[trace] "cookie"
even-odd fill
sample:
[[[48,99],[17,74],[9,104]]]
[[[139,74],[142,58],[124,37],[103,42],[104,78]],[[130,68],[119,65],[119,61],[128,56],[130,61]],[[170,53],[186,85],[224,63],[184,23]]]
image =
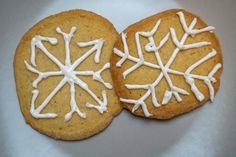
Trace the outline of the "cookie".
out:
[[[38,131],[55,139],[70,140],[80,140],[91,136],[103,130],[110,124],[112,120],[122,109],[113,88],[111,75],[109,70],[110,66],[109,61],[115,41],[117,40],[118,34],[113,25],[106,19],[94,13],[83,10],[72,10],[59,13],[48,17],[39,22],[26,32],[22,38],[16,50],[14,61],[14,69],[17,93],[20,103],[20,107],[26,122]]]
[[[149,17],[131,25],[122,32],[114,47],[114,52],[111,57],[111,72],[116,91],[124,108],[130,111],[135,115],[145,117],[157,119],[169,119],[182,114],[193,110],[201,106],[209,100],[213,101],[220,85],[220,76],[223,69],[222,65],[223,61],[221,49],[218,39],[214,33],[214,27],[208,26],[197,16],[187,11],[178,9],[173,9]]]

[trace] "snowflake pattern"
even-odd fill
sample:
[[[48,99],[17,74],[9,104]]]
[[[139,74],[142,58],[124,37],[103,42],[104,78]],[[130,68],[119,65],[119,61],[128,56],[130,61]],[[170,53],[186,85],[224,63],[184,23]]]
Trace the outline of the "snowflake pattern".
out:
[[[39,76],[33,81],[32,85],[34,88],[32,91],[32,98],[30,112],[33,117],[38,118],[53,118],[57,117],[57,113],[40,113],[49,103],[50,101],[63,86],[68,83],[70,86],[70,106],[71,110],[65,116],[65,121],[69,121],[72,117],[72,113],[76,113],[82,118],[86,118],[86,113],[81,111],[76,103],[75,92],[75,85],[77,85],[89,94],[97,103],[96,105],[89,103],[86,104],[86,107],[91,108],[95,108],[101,113],[107,112],[107,97],[105,89],[102,92],[103,101],[99,99],[88,86],[86,83],[81,80],[78,76],[92,76],[93,80],[95,80],[103,84],[107,89],[112,89],[112,85],[106,82],[102,79],[101,74],[106,69],[110,68],[110,63],[106,63],[102,68],[97,71],[77,71],[76,68],[93,53],[95,53],[94,59],[95,63],[100,63],[100,57],[104,41],[103,39],[99,39],[91,41],[85,42],[78,42],[78,47],[84,47],[91,46],[93,47],[86,52],[73,63],[71,63],[70,50],[69,46],[74,33],[76,32],[76,27],[72,27],[68,34],[62,31],[60,27],[56,27],[56,31],[63,36],[65,47],[65,66],[54,56],[50,53],[44,45],[43,42],[48,42],[52,45],[58,44],[58,40],[55,38],[40,36],[35,36],[31,41],[31,65],[26,61],[24,61],[27,69],[32,72]],[[39,90],[37,89],[38,85],[42,80],[51,76],[60,76],[65,76],[54,89],[40,105],[35,109],[35,101],[39,94]],[[42,72],[36,69],[36,64],[35,59],[36,51],[35,53],[36,48],[40,49],[49,59],[55,63],[60,70],[56,71]]]
[[[189,35],[193,37],[198,34],[204,32],[212,32],[214,29],[214,27],[210,26],[200,29],[193,29],[197,22],[197,18],[194,18],[189,26],[187,26],[185,18],[183,12],[178,12],[177,14],[180,20],[180,22],[185,32],[180,41],[178,39],[174,28],[170,28],[170,30],[164,37],[157,46],[153,37],[162,21],[158,20],[152,30],[148,32],[136,32],[135,36],[135,40],[137,48],[138,58],[133,56],[129,54],[129,50],[126,39],[126,33],[122,33],[122,41],[124,48],[124,52],[121,51],[114,47],[114,53],[122,58],[116,63],[116,67],[121,67],[122,64],[127,60],[137,63],[131,67],[123,72],[123,77],[125,78],[135,70],[142,66],[148,67],[161,70],[161,72],[154,82],[147,84],[138,85],[136,84],[125,84],[126,88],[131,90],[134,89],[146,89],[146,93],[137,100],[131,99],[120,98],[120,101],[123,102],[134,105],[132,109],[132,112],[136,111],[139,107],[141,107],[146,117],[153,116],[148,110],[145,100],[151,95],[153,105],[156,107],[167,104],[170,100],[173,95],[178,102],[182,101],[180,94],[185,95],[190,95],[187,91],[173,84],[169,74],[180,75],[185,78],[186,83],[190,85],[192,91],[196,97],[198,101],[202,101],[205,97],[200,91],[195,84],[194,79],[204,81],[208,88],[210,93],[210,98],[212,102],[214,98],[214,89],[212,85],[216,80],[213,76],[222,66],[220,63],[216,64],[213,68],[211,72],[206,76],[194,74],[191,73],[196,67],[200,65],[204,62],[213,57],[217,54],[216,50],[212,49],[212,51],[189,67],[185,72],[178,71],[170,68],[171,65],[175,59],[178,54],[182,50],[197,48],[209,45],[212,43],[204,41],[196,43],[188,44],[184,44]],[[176,48],[173,52],[165,66],[158,52],[169,39],[171,37],[174,44],[175,44]],[[155,88],[163,78],[165,78],[170,89],[165,91],[161,104],[157,101]],[[147,38],[149,42],[145,46],[145,51],[150,53],[154,53],[157,61],[157,64],[145,61],[142,50],[140,40],[140,36]]]

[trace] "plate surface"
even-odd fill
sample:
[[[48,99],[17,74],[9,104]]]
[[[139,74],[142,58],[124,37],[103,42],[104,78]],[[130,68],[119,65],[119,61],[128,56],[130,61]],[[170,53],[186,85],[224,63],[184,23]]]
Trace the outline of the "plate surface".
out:
[[[137,157],[154,157],[158,156],[163,157],[200,157],[204,156],[211,157],[220,157],[224,156],[231,157],[236,157],[236,125],[235,121],[236,117],[236,85],[235,81],[236,73],[236,46],[235,48],[236,26],[236,1],[232,0],[223,1],[217,0],[200,0],[196,2],[195,0],[184,1],[164,0],[147,0],[143,1],[131,0],[103,0],[95,1],[73,0],[69,1],[59,0],[55,1],[9,0],[1,1],[0,9],[0,106],[0,156],[5,157],[42,157],[66,157],[77,156],[82,157],[87,156],[118,157],[122,156]],[[13,71],[13,60],[16,46],[24,33],[33,25],[38,21],[49,15],[65,10],[79,8],[92,11],[107,18],[112,22],[119,32],[131,24],[141,19],[161,11],[172,8],[184,8],[198,15],[209,24],[216,27],[216,33],[220,39],[223,51],[224,61],[224,69],[221,83],[221,87],[213,103],[208,103],[204,106],[190,113],[166,122],[138,118],[124,111],[116,118],[108,128],[101,133],[93,137],[83,141],[71,142],[57,141],[40,134],[29,126],[25,124],[23,117],[20,111],[18,100],[16,95]]]

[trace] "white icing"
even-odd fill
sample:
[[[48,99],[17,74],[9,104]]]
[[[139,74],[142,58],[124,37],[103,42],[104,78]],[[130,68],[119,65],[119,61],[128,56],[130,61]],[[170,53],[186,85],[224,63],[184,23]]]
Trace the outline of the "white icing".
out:
[[[158,28],[161,21],[159,20],[150,32],[137,32],[135,35],[135,39],[137,47],[139,60],[138,59],[138,63],[137,61],[136,64],[128,69],[123,73],[123,77],[126,78],[128,74],[129,75],[132,72],[137,69],[142,65],[144,64],[144,59],[141,46],[140,41],[139,35],[140,37],[140,35],[144,36],[148,36],[155,33],[157,29]],[[118,68],[123,62],[124,64],[124,60],[127,59],[127,55],[129,54],[128,47],[126,42],[124,42],[125,52],[125,54],[123,58],[117,63],[119,63],[118,66],[119,64]],[[123,34],[121,35],[125,37],[122,37],[122,41],[126,41],[126,35],[124,36]],[[148,46],[153,46],[152,44],[153,44],[152,42],[151,44],[151,45]]]
[[[104,41],[103,39],[99,39],[87,42],[81,42],[77,44],[81,47],[93,46],[92,48],[86,52],[72,64],[70,56],[70,43],[73,36],[76,30],[76,27],[72,27],[69,34],[65,33],[57,26],[56,31],[62,35],[65,43],[65,55],[66,53],[65,61],[65,65],[64,65],[46,49],[42,41],[47,41],[53,45],[57,44],[57,38],[51,38],[47,37],[39,36],[34,37],[31,42],[31,60],[32,66],[25,61],[26,68],[30,71],[38,75],[38,77],[33,81],[32,85],[35,89],[31,92],[33,93],[31,104],[31,108],[30,111],[33,117],[38,118],[54,118],[58,115],[54,113],[41,113],[41,112],[64,85],[68,83],[70,86],[70,106],[71,110],[65,115],[65,121],[69,121],[72,117],[73,113],[77,113],[81,118],[86,118],[86,114],[81,111],[76,103],[75,92],[75,84],[77,85],[87,92],[99,105],[93,105],[89,103],[85,104],[89,108],[93,108],[97,109],[101,113],[107,110],[107,99],[106,90],[102,91],[103,101],[98,98],[89,88],[87,84],[77,77],[77,75],[88,75],[86,76],[92,75],[93,79],[103,84],[106,88],[112,89],[112,85],[104,81],[101,75],[102,72],[110,67],[110,63],[105,64],[100,70],[96,71],[76,71],[75,69],[86,59],[93,53],[95,52],[95,56],[94,59],[95,63],[99,63],[100,59],[101,51]],[[64,77],[51,93],[47,97],[36,109],[35,106],[35,102],[40,92],[37,89],[39,83],[44,79],[51,76],[57,76],[59,75],[64,76]],[[58,66],[60,70],[56,71],[42,72],[36,69],[35,54],[35,49],[38,48],[53,62]]]
[[[179,42],[176,35],[175,30],[172,28],[170,28],[171,36],[172,34],[172,39],[174,43],[180,50],[184,50],[188,49],[197,48],[204,46],[210,45],[212,43],[208,42],[204,42],[206,41],[197,43],[189,44],[185,44],[185,45]]]
[[[75,111],[81,118],[86,118],[86,113],[81,112],[78,107],[76,103],[75,96],[75,86],[73,81],[69,81],[70,87],[71,100],[70,100],[71,102],[70,103],[71,111],[66,114],[65,117],[65,121],[69,121],[72,117],[72,115]]]
[[[211,58],[215,56],[217,52],[213,49],[212,51],[208,53],[208,54],[192,65],[187,69],[184,76],[187,83],[191,86],[191,90],[192,90],[196,97],[199,101],[203,101],[205,97],[204,96],[198,89],[195,84],[194,82],[194,78],[193,80],[189,74],[193,71],[191,70],[193,70],[204,62]],[[218,63],[209,74],[208,76],[203,79],[204,81],[207,85],[209,89],[210,94],[210,98],[213,102],[214,96],[214,89],[211,84],[211,80],[214,83],[216,80],[211,77],[221,68],[221,65],[222,64]]]
[[[160,66],[149,62],[144,61],[144,64],[142,64],[148,67],[156,69],[160,69]],[[165,69],[167,70],[167,72],[172,74],[179,75],[184,75],[184,73],[179,71],[174,70],[169,68]],[[129,54],[128,53],[128,57],[125,59],[127,59],[134,62],[138,62],[139,60],[138,58],[134,57]],[[114,49],[114,53],[121,57],[124,57],[124,53],[123,53],[119,50],[115,48]],[[203,80],[205,77],[205,76],[190,74],[192,78],[193,77],[194,78]]]
[[[37,90],[33,90],[32,93],[33,94],[31,104],[32,104],[30,109],[30,113],[35,117],[44,118],[50,117],[54,118],[57,117],[57,114],[54,113],[40,114],[39,113],[35,111],[35,107],[34,103],[39,93],[39,91]]]
[[[177,15],[179,16],[180,20],[180,21],[185,32],[188,33],[188,34],[193,36],[200,33],[205,32],[212,32],[215,28],[211,26],[206,27],[202,29],[192,29],[187,26],[185,18],[183,12],[178,12]],[[193,20],[196,24],[197,20],[196,18],[195,18]]]
[[[156,107],[160,107],[160,105],[157,100],[156,96],[155,87],[151,85],[149,85],[149,89],[151,92],[153,105]]]
[[[132,110],[132,112],[134,112],[139,108],[137,107],[141,106],[144,113],[146,117],[149,117],[153,115],[151,114],[150,114],[144,101],[140,99],[140,100],[137,101],[132,99],[126,99],[120,98],[120,101],[123,102],[131,104],[134,104],[134,106]],[[150,90],[149,91],[150,93]]]
[[[93,76],[93,80],[95,80],[102,83],[105,86],[109,89],[112,89],[112,85],[111,84],[104,81],[101,76],[101,73],[105,70],[110,68],[110,63],[106,63],[101,69],[95,72],[93,71],[75,71],[75,74],[80,75],[89,76],[89,75]]]
[[[122,60],[124,57],[124,60],[128,59],[129,60],[135,62],[140,62],[140,59],[137,58],[132,56],[129,54],[128,53],[128,57],[125,53],[123,53],[119,50],[115,48],[114,49],[114,53],[121,57],[122,57]],[[144,61],[143,64],[144,65],[149,67],[154,68],[160,69],[161,68],[157,65],[149,62]],[[119,64],[120,65],[115,65],[118,67],[119,67],[123,64]],[[123,63],[125,61],[122,62]],[[124,44],[124,41],[123,42]]]
[[[116,63],[117,68],[118,67],[122,67],[120,66],[124,63],[128,56],[129,52],[126,40],[127,35],[124,33],[122,33],[122,39],[124,47],[124,55],[120,61]]]
[[[202,58],[198,61],[192,65],[187,69],[185,73],[188,74],[194,69],[200,65],[204,62],[213,57],[216,55],[216,52],[213,48],[212,52],[208,53],[205,57]]]
[[[36,66],[35,57],[35,52],[36,54],[35,49],[36,47],[42,49],[44,52],[46,48],[42,45],[42,41],[47,41],[51,44],[54,45],[58,43],[56,42],[58,42],[56,38],[45,37],[41,36],[35,36],[31,41],[31,61],[32,65]]]
[[[30,65],[25,61],[24,61],[26,66],[28,70],[34,73],[37,73],[38,74],[38,78],[33,81],[32,85],[35,89],[36,88],[38,87],[38,83],[43,79],[48,77],[49,76],[54,76],[61,75],[64,73],[61,71],[57,71],[45,72],[41,72],[36,69]]]
[[[191,86],[191,90],[192,90],[196,97],[199,101],[203,101],[205,97],[204,96],[198,89],[195,84],[194,78],[193,80],[191,77],[187,76],[186,75],[185,79],[187,83]]]
[[[166,90],[166,91],[163,98],[162,103],[163,105],[167,104],[170,100],[172,96],[172,94],[173,92]]]
[[[90,93],[96,101],[99,101],[100,106],[91,104],[92,103],[88,103],[85,105],[89,108],[93,108],[97,109],[100,113],[107,112],[107,100],[106,91],[104,91],[106,90],[102,91],[103,102],[98,99],[97,98],[95,94]]]
[[[205,79],[204,81],[206,85],[207,85],[210,92],[210,100],[213,101],[214,99],[214,89],[210,81],[211,80]]]
[[[44,107],[46,107],[49,102],[56,94],[65,84],[66,82],[66,78],[64,78],[56,87],[47,97],[38,107],[39,108],[35,108],[34,105],[35,107],[35,101],[37,97],[39,92],[38,93],[34,93],[33,91],[33,94],[31,106],[33,106],[33,108],[31,108],[31,111],[30,111],[33,117],[38,118],[54,118],[58,115],[54,113],[44,114],[40,113]]]
[[[170,33],[166,34],[160,42],[157,47],[153,37],[162,21],[158,20],[150,32],[136,32],[135,37],[136,47],[137,45],[138,58],[130,55],[128,50],[128,46],[126,40],[126,34],[122,32],[122,40],[124,47],[124,53],[114,47],[114,53],[121,57],[121,61],[117,62],[116,66],[119,67],[127,60],[129,60],[136,63],[136,64],[123,72],[124,79],[135,70],[139,68],[142,65],[152,68],[161,70],[161,72],[154,82],[150,84],[142,84],[144,85],[136,84],[125,84],[126,88],[131,89],[143,89],[147,90],[146,93],[137,100],[131,99],[120,98],[120,101],[134,105],[132,112],[136,111],[140,107],[140,105],[146,117],[153,115],[148,111],[145,101],[151,94],[153,104],[156,108],[161,106],[158,102],[156,96],[155,87],[159,84],[164,76],[169,86],[169,90],[166,90],[164,96],[162,100],[162,104],[168,104],[168,103],[173,95],[179,103],[182,99],[179,94],[188,95],[190,94],[184,89],[175,86],[172,82],[171,78],[169,77],[169,73],[176,75],[180,75],[184,77],[186,81],[190,86],[191,90],[199,101],[204,100],[204,96],[196,86],[193,79],[198,79],[203,81],[208,86],[210,93],[210,99],[213,100],[214,96],[214,89],[211,83],[217,82],[213,76],[222,66],[219,62],[207,76],[199,75],[195,74],[191,74],[192,70],[193,70],[204,62],[216,55],[216,51],[214,50],[194,64],[187,69],[186,72],[183,72],[171,69],[170,68],[171,65],[180,51],[180,50],[184,50],[202,47],[212,44],[206,41],[198,42],[199,43],[185,44],[185,43],[189,35],[193,36],[200,33],[205,32],[211,32],[215,28],[210,26],[200,29],[193,29],[197,22],[197,18],[194,18],[189,26],[187,26],[183,13],[181,12],[177,13],[179,17],[185,33],[179,42],[175,30],[172,28],[170,28]],[[169,38],[169,34],[171,34],[172,42],[176,45],[176,49],[173,52],[166,65],[163,65],[161,58],[159,54],[159,51],[168,40]],[[139,38],[140,35],[148,39],[149,43],[144,46],[146,52],[153,53],[155,54],[158,64],[156,64],[145,61],[142,50],[141,45]]]
[[[63,32],[59,26],[58,28],[57,26],[56,31],[62,35],[63,35],[63,36],[65,43],[66,57],[65,62],[66,66],[70,66],[71,64],[70,53],[70,49],[69,47],[71,39],[73,36],[73,35],[76,31],[76,27],[72,27],[69,34]]]
[[[213,76],[221,67],[222,69],[222,64],[218,63],[218,65],[217,63],[209,74],[208,76],[209,80],[211,80],[214,84],[216,82],[215,78]]]

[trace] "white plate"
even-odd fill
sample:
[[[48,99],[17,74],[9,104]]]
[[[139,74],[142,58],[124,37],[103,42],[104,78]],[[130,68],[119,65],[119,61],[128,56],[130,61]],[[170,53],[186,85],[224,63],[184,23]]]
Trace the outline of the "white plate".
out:
[[[88,1],[82,0],[66,1],[62,0],[52,1],[47,1],[15,0],[15,2],[11,0],[5,1],[1,0],[0,11],[0,101],[0,157],[39,157],[43,156],[58,157],[85,156],[92,157],[96,156],[107,157],[121,157],[125,156],[134,157],[154,156],[169,157],[199,157],[203,156],[212,157],[232,157],[236,156],[236,104],[236,85],[235,81],[236,73],[236,47],[235,43],[236,31],[235,32],[236,24],[236,1],[233,0],[225,2],[218,0],[192,0],[187,2],[170,0],[128,0],[92,0]],[[109,19],[114,24],[118,31],[122,31],[127,26],[141,19],[161,11],[172,8],[180,8],[184,8],[197,14],[203,18],[207,23],[216,27],[216,32],[221,41],[224,58],[224,71],[222,77],[221,88],[215,99],[214,103],[208,103],[203,107],[183,116],[164,122],[134,117],[126,111],[123,111],[113,122],[108,128],[101,133],[84,141],[72,142],[57,141],[40,134],[29,126],[25,124],[23,117],[20,111],[18,100],[16,95],[14,78],[13,73],[13,59],[16,47],[22,35],[33,25],[41,19],[49,15],[65,10],[76,8],[80,8],[93,11]]]

